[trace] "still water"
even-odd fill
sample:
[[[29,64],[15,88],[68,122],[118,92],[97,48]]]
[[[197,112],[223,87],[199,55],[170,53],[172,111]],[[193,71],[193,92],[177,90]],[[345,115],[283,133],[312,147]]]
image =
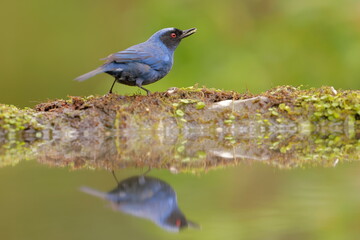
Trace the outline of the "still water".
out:
[[[57,141],[1,142],[0,192],[0,229],[1,239],[185,239],[357,239],[360,234],[360,169],[358,136],[327,136],[289,136],[260,138],[245,136],[234,138],[223,136],[212,138],[208,136],[197,136],[193,134],[179,139],[159,139],[148,134],[138,135],[132,138],[114,137],[84,143],[75,140]]]

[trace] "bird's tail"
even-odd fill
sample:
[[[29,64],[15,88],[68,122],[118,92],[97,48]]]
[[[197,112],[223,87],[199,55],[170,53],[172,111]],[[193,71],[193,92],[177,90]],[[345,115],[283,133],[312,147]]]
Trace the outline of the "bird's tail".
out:
[[[103,73],[105,70],[102,66],[94,70],[80,76],[74,79],[77,81],[83,81],[96,75],[100,73]]]
[[[87,187],[81,187],[80,189],[81,191],[90,195],[104,199],[107,199],[107,193],[99,191],[98,190]]]

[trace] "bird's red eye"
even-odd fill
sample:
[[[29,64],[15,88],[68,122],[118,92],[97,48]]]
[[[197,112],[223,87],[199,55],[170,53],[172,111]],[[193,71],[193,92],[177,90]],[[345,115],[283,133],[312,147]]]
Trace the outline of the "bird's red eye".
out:
[[[174,37],[175,39],[176,35],[175,33],[171,33],[170,35],[173,39]]]

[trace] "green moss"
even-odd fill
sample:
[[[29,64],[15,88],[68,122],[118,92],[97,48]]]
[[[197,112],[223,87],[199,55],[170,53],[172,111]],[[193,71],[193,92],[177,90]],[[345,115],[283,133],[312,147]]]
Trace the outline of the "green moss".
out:
[[[41,130],[45,127],[37,121],[38,116],[36,116],[36,112],[34,110],[27,108],[21,110],[14,106],[8,105],[0,104],[0,130],[6,134],[13,133],[18,133],[26,129]]]
[[[270,99],[272,105],[266,113],[262,114],[262,118],[272,119],[279,124],[285,124],[294,123],[301,126],[303,122],[307,122],[311,125],[332,128],[335,124],[344,122],[344,123],[350,119],[358,119],[360,111],[360,91],[352,90],[341,90],[337,91],[331,87],[314,88],[302,90],[303,89],[287,86],[281,86],[262,94]],[[313,126],[307,129],[314,129]],[[356,121],[353,125],[357,125]],[[353,129],[349,129],[349,131],[353,131]]]
[[[175,112],[176,116],[181,117],[182,117],[186,114],[180,109],[177,109]]]
[[[33,150],[42,143],[40,141],[32,142],[31,145],[28,143],[23,142],[25,141],[12,140],[8,140],[7,142],[1,145],[0,146],[0,168],[2,167],[9,166],[13,166],[17,165],[20,161],[28,160],[32,160],[37,157],[36,156],[36,151]]]
[[[196,103],[196,109],[198,110],[203,109],[206,105],[204,102],[200,101]]]

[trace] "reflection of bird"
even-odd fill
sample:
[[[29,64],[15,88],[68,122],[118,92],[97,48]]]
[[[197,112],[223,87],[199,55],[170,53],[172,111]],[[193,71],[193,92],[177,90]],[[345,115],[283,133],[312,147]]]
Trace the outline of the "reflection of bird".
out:
[[[156,178],[143,176],[134,176],[119,182],[118,186],[113,190],[107,193],[101,192],[97,190],[86,187],[82,187],[81,190],[86,193],[105,199],[111,202],[114,208],[123,212],[139,217],[151,220],[164,229],[170,231],[178,231],[185,227],[197,227],[198,225],[187,220],[179,208],[177,202],[176,194],[172,187],[163,181]]]
[[[174,28],[165,28],[155,33],[145,42],[133,46],[123,51],[112,54],[102,60],[106,60],[105,64],[96,69],[77,78],[74,80],[83,81],[100,73],[107,73],[115,77],[115,79],[109,91],[111,93],[114,85],[116,81],[123,84],[131,86],[137,86],[144,89],[149,95],[150,91],[141,86],[156,82],[168,74],[173,64],[173,55],[176,48],[182,39],[191,35],[196,32],[196,28],[192,28],[184,31]]]

